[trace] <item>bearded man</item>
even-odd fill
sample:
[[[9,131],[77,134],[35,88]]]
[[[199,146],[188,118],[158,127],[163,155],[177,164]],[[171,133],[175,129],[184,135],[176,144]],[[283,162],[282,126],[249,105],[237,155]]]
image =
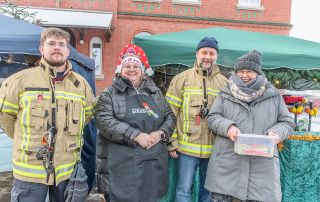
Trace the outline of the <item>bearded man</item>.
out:
[[[172,80],[166,94],[166,98],[170,105],[177,119],[176,128],[168,144],[168,149],[171,157],[178,158],[178,179],[175,198],[176,202],[191,202],[192,198],[192,187],[197,168],[199,168],[199,179],[200,183],[198,197],[199,202],[210,202],[210,193],[204,187],[209,159],[215,135],[209,130],[207,118],[208,111],[213,103],[221,88],[225,86],[227,80],[220,72],[216,62],[219,51],[218,43],[216,39],[212,37],[205,37],[199,43],[196,50],[196,60],[193,68],[187,70],[175,76]]]
[[[42,202],[46,200],[48,190],[49,192],[49,201],[65,201],[64,191],[77,162],[80,161],[80,154],[83,143],[83,128],[91,120],[94,97],[91,88],[87,81],[80,75],[72,71],[72,67],[71,62],[66,59],[70,53],[69,44],[70,37],[68,33],[58,28],[45,28],[41,35],[39,50],[42,56],[38,66],[20,71],[7,78],[2,84],[0,91],[0,125],[13,140],[13,169],[14,181],[11,193],[11,202],[24,201]]]

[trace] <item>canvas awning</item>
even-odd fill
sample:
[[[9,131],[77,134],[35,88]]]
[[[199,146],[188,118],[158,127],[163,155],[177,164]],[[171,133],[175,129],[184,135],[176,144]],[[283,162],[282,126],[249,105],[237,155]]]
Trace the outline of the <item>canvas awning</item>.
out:
[[[232,67],[238,57],[255,49],[262,53],[262,67],[266,69],[271,69],[283,67],[294,69],[306,70],[313,69],[320,69],[320,43],[309,41],[287,36],[239,30],[220,28],[209,28],[205,29],[188,30],[181,32],[176,32],[164,34],[145,36],[138,36],[134,37],[134,43],[142,47],[145,51],[148,57],[151,66],[154,67],[169,64],[183,64],[189,66],[193,66],[195,59],[196,47],[200,40],[205,36],[214,37],[218,40],[220,49],[219,56],[217,62],[220,65],[227,67]]]
[[[64,9],[40,8],[34,8],[29,7],[25,9],[30,13],[35,13],[35,18],[41,20],[41,24],[45,26],[71,27],[84,28],[106,29],[110,29],[112,18],[112,12],[106,12],[86,11],[82,10]]]

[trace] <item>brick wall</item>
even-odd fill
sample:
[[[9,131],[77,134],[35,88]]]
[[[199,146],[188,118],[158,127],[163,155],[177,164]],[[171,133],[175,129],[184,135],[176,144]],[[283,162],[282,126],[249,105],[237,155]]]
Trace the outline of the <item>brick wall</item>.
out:
[[[72,29],[77,41],[76,47],[78,51],[89,56],[89,47],[90,39],[97,36],[103,40],[103,66],[104,80],[97,80],[97,88],[101,90],[110,85],[113,77],[118,56],[123,46],[130,42],[133,36],[140,32],[148,32],[153,34],[157,34],[180,31],[191,29],[197,29],[220,26],[221,27],[277,34],[288,35],[291,28],[290,21],[291,0],[283,0],[279,1],[273,0],[261,0],[263,8],[262,10],[245,10],[237,8],[237,0],[202,0],[200,5],[173,4],[171,0],[163,0],[159,3],[142,1],[128,0],[75,0],[71,1],[53,0],[16,0],[16,4],[39,7],[70,8],[81,10],[91,10],[113,12],[112,28],[114,28],[110,42],[106,41],[105,30],[89,29],[85,29],[84,36],[85,44],[79,44],[79,33],[76,29]]]

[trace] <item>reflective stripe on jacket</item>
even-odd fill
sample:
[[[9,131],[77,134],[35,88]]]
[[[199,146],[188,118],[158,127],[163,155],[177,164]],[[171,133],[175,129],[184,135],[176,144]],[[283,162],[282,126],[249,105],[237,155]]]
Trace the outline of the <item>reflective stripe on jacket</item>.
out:
[[[219,93],[221,88],[225,86],[227,80],[224,76],[220,74],[218,66],[215,66],[209,76],[204,75],[202,70],[195,65],[194,68],[185,71],[177,75],[173,78],[166,94],[166,98],[175,114],[177,120],[176,129],[173,134],[168,149],[173,150],[178,147],[182,153],[192,156],[204,158],[208,158],[211,153],[214,136],[208,128],[207,118],[202,119],[198,115],[202,106],[204,105],[204,81],[207,97],[207,109],[209,110],[215,98]],[[175,138],[176,137],[178,142],[176,142]]]
[[[14,139],[13,152],[13,169],[14,177],[20,180],[52,185],[54,182],[53,175],[50,175],[49,183],[46,183],[47,174],[42,161],[36,159],[36,154],[43,146],[41,142],[43,136],[52,125],[52,111],[55,110],[55,122],[57,130],[55,137],[55,145],[54,149],[53,162],[56,184],[69,178],[79,157],[81,147],[83,143],[82,132],[86,123],[90,121],[94,96],[90,86],[84,78],[75,72],[71,71],[72,67],[68,60],[64,79],[61,81],[55,81],[54,89],[50,81],[56,74],[52,68],[41,58],[40,66],[23,70],[11,76],[3,82],[0,92],[0,125],[10,137]]]

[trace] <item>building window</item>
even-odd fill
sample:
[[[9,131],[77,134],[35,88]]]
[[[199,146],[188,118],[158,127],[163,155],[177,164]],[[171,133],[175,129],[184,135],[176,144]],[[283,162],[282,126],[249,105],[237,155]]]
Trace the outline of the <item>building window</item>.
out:
[[[179,4],[194,5],[201,5],[201,0],[172,0],[172,3],[175,4]]]
[[[240,9],[251,9],[249,8],[256,9],[264,9],[261,6],[261,0],[238,0],[237,8],[238,7]]]
[[[92,58],[95,62],[95,75],[98,76],[103,76],[102,69],[102,42],[101,38],[97,37],[95,37],[91,39],[90,44],[90,58]]]

